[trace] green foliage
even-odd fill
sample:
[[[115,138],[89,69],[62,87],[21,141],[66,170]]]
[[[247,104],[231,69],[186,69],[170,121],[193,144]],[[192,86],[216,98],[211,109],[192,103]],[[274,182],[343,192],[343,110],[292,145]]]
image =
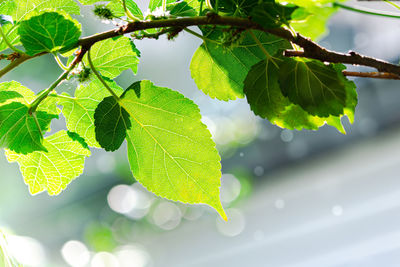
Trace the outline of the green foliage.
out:
[[[81,34],[80,25],[79,23],[66,15],[59,12],[46,12],[42,14],[21,22],[18,32],[22,43],[28,55],[34,55],[43,52],[55,53],[58,52],[62,53],[71,50],[71,48],[75,47]]]
[[[285,59],[280,67],[279,77],[282,93],[289,98],[291,102],[299,105],[310,114],[325,117],[332,115],[337,116],[343,114],[343,110],[346,100],[346,95],[345,86],[339,78],[335,69],[330,65],[326,65],[320,61],[299,59]]]
[[[105,76],[111,79],[116,77],[121,74],[124,70],[131,69],[135,74],[137,71],[137,66],[139,62],[138,56],[135,50],[134,46],[132,42],[129,38],[125,37],[121,37],[114,39],[109,39],[96,43],[91,49],[92,60],[97,69]],[[87,66],[88,64],[87,60],[85,57],[84,61]]]
[[[150,81],[143,81],[132,84],[121,98],[120,104],[128,113],[131,119],[132,128],[127,131],[128,157],[135,179],[155,194],[169,199],[186,203],[206,203],[213,207],[226,219],[219,197],[219,192],[221,172],[220,158],[207,128],[201,121],[201,116],[198,108],[193,102],[177,92],[167,88],[154,86]]]
[[[291,19],[292,14],[298,7],[294,5],[282,5],[278,3],[275,3],[275,0],[264,0],[264,2],[254,7],[251,13],[252,19],[264,27],[269,28],[275,28],[280,26],[283,24],[287,25]]]
[[[353,123],[357,97],[354,84],[341,73],[346,67],[340,64],[327,64],[314,60],[283,57],[283,50],[298,48],[286,40],[271,34],[278,30],[284,30],[291,37],[297,31],[315,40],[325,33],[327,19],[336,9],[332,0],[283,1],[263,0],[174,1],[150,0],[146,19],[134,0],[79,0],[82,5],[102,4],[92,10],[103,19],[111,19],[123,26],[102,34],[92,36],[81,41],[81,24],[69,15],[80,15],[80,8],[74,0],[5,0],[0,3],[0,51],[6,50],[1,59],[15,61],[1,71],[1,76],[32,56],[49,53],[69,57],[69,67],[49,88],[36,93],[14,81],[0,83],[0,147],[5,148],[8,160],[19,164],[24,179],[32,195],[46,190],[51,195],[59,194],[69,183],[83,172],[85,158],[90,156],[89,147],[103,148],[107,151],[116,151],[126,139],[130,167],[134,178],[149,190],[157,195],[171,200],[194,204],[201,203],[210,205],[226,220],[226,216],[220,201],[221,169],[220,158],[210,133],[202,122],[199,109],[191,100],[168,88],[155,86],[151,81],[134,82],[125,92],[113,79],[128,69],[137,74],[140,53],[129,37],[119,36],[124,32],[140,38],[158,38],[164,34],[175,38],[183,29],[204,41],[194,54],[190,64],[191,75],[199,89],[212,98],[227,101],[246,97],[250,109],[257,115],[282,128],[316,130],[327,123],[344,133],[341,118],[346,115]],[[65,79],[73,80],[77,84],[73,94],[52,91]],[[61,107],[67,130],[50,132],[50,124],[61,112],[57,105]],[[251,21],[252,27],[240,27],[236,24],[220,25],[209,25],[217,16],[237,22]],[[201,28],[199,33],[178,23],[197,20],[203,23],[193,23]],[[99,249],[105,249],[102,240],[93,240]],[[152,23],[157,26],[143,27]],[[89,62],[88,49],[92,57]],[[107,242],[112,239],[109,232]],[[263,27],[264,31],[253,29]],[[135,33],[133,28],[141,31]]]
[[[69,131],[77,133],[85,139],[89,146],[94,147],[100,147],[96,140],[95,134],[94,117],[95,109],[104,98],[105,98],[111,95],[97,79],[93,79],[89,84],[80,84],[75,92],[74,97],[70,97],[65,93],[58,97],[58,104],[63,106],[62,112],[66,119],[67,124],[66,125]],[[108,84],[114,91],[121,94],[123,90],[114,82],[109,81]]]
[[[126,136],[126,131],[131,128],[131,123],[129,119],[129,115],[127,112],[118,102],[113,96],[111,96],[103,99],[103,100],[97,107],[94,115],[95,123],[94,121],[96,135],[96,139],[102,147],[107,151],[115,151],[120,147]]]
[[[199,89],[212,98],[226,101],[244,97],[243,90],[243,82],[252,65],[265,58],[263,51],[258,47],[256,42],[249,33],[243,33],[245,38],[236,46],[228,48],[221,46],[221,42],[222,32],[213,31],[206,34],[206,38],[203,43],[196,51],[192,58],[190,67],[191,75]],[[280,49],[289,48],[290,44],[284,40],[262,32],[255,32],[255,35],[262,45],[270,54],[274,54]]]
[[[26,184],[29,186],[29,190],[31,194],[36,194],[41,192],[47,190],[50,195],[56,195],[66,188],[69,183],[83,172],[85,157],[90,156],[90,151],[81,144],[81,142],[73,140],[66,131],[60,131],[45,138],[43,145],[46,151],[36,151],[27,155],[18,154],[8,150],[6,153],[7,159],[11,162],[18,162]]]

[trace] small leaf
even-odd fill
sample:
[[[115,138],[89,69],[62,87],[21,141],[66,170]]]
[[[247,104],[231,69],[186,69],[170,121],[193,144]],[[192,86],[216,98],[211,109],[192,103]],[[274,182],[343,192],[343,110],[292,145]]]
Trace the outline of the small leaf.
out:
[[[96,139],[101,146],[103,148],[107,151],[115,151],[120,147],[124,140],[126,136],[126,131],[131,128],[131,124],[128,113],[124,108],[120,106],[116,99],[112,96],[105,98],[97,107],[94,115],[95,123],[95,127]]]
[[[125,11],[123,7],[122,1],[118,0],[114,0],[110,2],[107,6],[112,12],[115,16],[120,17],[126,16]],[[143,16],[142,12],[136,3],[132,0],[125,0],[126,8],[130,11],[133,16],[141,20],[143,20]]]
[[[18,32],[21,37],[21,41],[26,50],[26,54],[33,55],[43,52],[55,53],[58,52],[63,53],[73,48],[77,43],[81,34],[80,25],[76,20],[74,20],[67,15],[56,12],[46,12],[42,14],[21,22]]]
[[[41,192],[47,190],[49,195],[56,195],[66,188],[69,183],[83,172],[85,157],[90,157],[90,151],[79,142],[74,140],[68,135],[66,131],[60,131],[45,138],[43,144],[47,152],[36,151],[27,155],[22,155],[6,150],[7,159],[11,162],[18,162],[22,174],[31,194],[36,194]]]
[[[247,74],[251,67],[266,56],[257,45],[253,38],[247,32],[243,40],[237,47],[229,48],[225,48],[218,42],[221,35],[217,31],[206,35],[206,37],[216,41],[205,41],[196,51],[192,58],[190,66],[191,75],[199,89],[212,98],[216,98],[220,100],[233,100],[237,98],[243,98],[243,82]],[[255,34],[262,44],[265,49],[271,54],[275,54],[280,49],[289,48],[290,44],[284,40],[262,32],[257,31]]]
[[[137,66],[139,62],[138,56],[132,43],[130,39],[126,37],[120,37],[116,39],[109,39],[99,42],[92,46],[91,51],[91,58],[97,70],[101,72],[101,74],[112,79],[116,77],[121,74],[124,70],[131,69],[135,74],[137,71]],[[85,57],[84,61],[87,66],[88,64],[87,57]]]
[[[220,158],[207,128],[201,121],[201,117],[198,107],[190,100],[170,89],[155,86],[149,81],[141,81],[130,86],[121,97],[120,104],[128,113],[132,124],[131,129],[127,131],[128,157],[134,177],[150,191],[159,196],[172,200],[187,203],[202,203],[210,205],[217,210],[224,219],[227,219],[219,198],[221,181],[221,171]]]
[[[94,117],[95,110],[98,105],[105,97],[110,96],[110,94],[101,82],[96,78],[88,84],[80,84],[75,93],[73,98],[67,95],[58,96],[58,103],[63,106],[62,112],[66,119],[67,123],[67,129],[72,132],[76,132],[85,139],[89,146],[94,147],[100,147],[96,140],[95,134]],[[122,94],[123,90],[113,81],[107,81],[108,85],[118,94]]]
[[[299,105],[310,114],[322,117],[327,117],[331,115],[336,116],[342,115],[346,100],[346,90],[344,84],[340,79],[336,70],[330,65],[326,65],[319,61],[315,60],[297,59],[287,58],[280,66],[279,80],[281,87],[282,93],[289,98],[291,102]]]
[[[261,61],[253,66],[249,72],[244,82],[244,91],[252,111],[257,115],[263,118],[267,118],[270,122],[280,127],[292,130],[294,129],[301,130],[305,129],[316,130],[327,123],[328,124],[336,128],[341,132],[345,133],[339,117],[331,116],[327,118],[322,118],[311,115],[305,111],[298,105],[294,104],[286,97],[281,92],[278,81],[278,69],[270,60],[266,59]],[[283,59],[275,58],[275,62],[278,62]]]
[[[43,137],[43,133],[46,132],[52,119],[58,118],[58,116],[39,111],[33,114],[28,113],[29,107],[18,102],[14,102],[0,106],[0,147],[5,147],[17,153],[26,154],[35,151],[46,151],[46,148],[42,145]]]

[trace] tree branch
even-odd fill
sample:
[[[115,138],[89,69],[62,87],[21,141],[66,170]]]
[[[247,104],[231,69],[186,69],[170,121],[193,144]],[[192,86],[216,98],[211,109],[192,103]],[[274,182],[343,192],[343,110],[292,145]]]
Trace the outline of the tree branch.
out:
[[[350,52],[346,54],[328,50],[309,39],[304,37],[297,33],[294,35],[290,30],[283,28],[265,29],[260,25],[248,19],[243,18],[220,16],[214,13],[209,13],[205,16],[191,17],[168,19],[163,19],[151,21],[135,21],[115,29],[80,39],[75,47],[81,46],[82,51],[88,51],[92,45],[100,41],[141,30],[159,28],[174,27],[183,29],[190,26],[215,25],[219,25],[235,27],[241,29],[253,29],[263,31],[285,39],[303,48],[304,51],[285,51],[284,55],[291,57],[295,56],[316,59],[324,62],[339,63],[367,66],[377,69],[381,73],[387,73],[386,77],[395,78],[400,75],[400,66],[377,59],[359,54],[355,52]],[[7,67],[0,71],[0,77],[23,62],[32,57],[22,56],[20,58],[11,63]],[[381,78],[383,75],[377,75],[372,78]],[[44,52],[33,57],[46,54]],[[358,76],[362,78],[367,76]]]

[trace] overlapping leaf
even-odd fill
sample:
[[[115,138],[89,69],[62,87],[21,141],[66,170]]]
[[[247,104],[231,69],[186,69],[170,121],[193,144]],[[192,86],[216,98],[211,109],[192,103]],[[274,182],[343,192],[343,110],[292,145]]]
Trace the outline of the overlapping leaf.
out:
[[[280,65],[279,80],[282,93],[289,98],[291,102],[299,105],[310,114],[322,117],[327,117],[331,115],[335,116],[339,116],[343,114],[343,110],[346,103],[346,91],[345,86],[340,79],[335,69],[330,65],[326,65],[320,61],[312,60],[294,59],[288,58]]]
[[[196,51],[192,58],[190,66],[191,75],[199,89],[212,98],[216,98],[220,100],[232,100],[243,97],[243,82],[248,72],[253,65],[265,58],[265,54],[258,46],[255,40],[246,32],[244,38],[237,47],[229,48],[225,48],[221,46],[220,41],[221,33],[215,32],[206,36],[211,40],[203,43]],[[270,54],[274,54],[280,49],[289,48],[290,44],[285,40],[260,32],[255,32],[256,37],[261,42],[263,46]]]
[[[114,151],[118,149],[121,145],[125,139],[126,135],[126,131],[131,128],[131,124],[130,120],[129,115],[125,109],[121,106],[113,96],[105,98],[97,107],[94,115],[95,123],[95,127],[96,139],[102,147],[107,151]]]
[[[58,117],[59,111],[54,100],[48,99],[42,102],[35,113],[31,114],[27,111],[29,111],[28,105],[35,97],[34,93],[29,89],[14,81],[10,82],[5,82],[0,84],[0,147],[8,148],[18,153],[26,154],[39,150],[45,151],[45,147],[42,145],[43,135],[49,128],[51,120]]]
[[[282,94],[278,80],[278,68],[282,61],[280,58],[275,58],[274,63],[269,59],[263,60],[253,66],[246,77],[244,84],[244,90],[248,103],[255,114],[263,118],[267,118],[271,123],[283,128],[300,130],[305,129],[316,130],[325,124],[331,125],[339,130],[340,132],[345,133],[341,120],[342,115],[338,116],[331,116],[323,118],[311,115],[299,106],[293,103],[286,97]],[[341,80],[346,86],[346,98],[345,113],[349,118],[350,122],[353,122],[354,116],[354,109],[357,102],[357,98],[354,83],[347,80],[340,72],[345,68],[340,63],[333,66]]]
[[[251,13],[252,20],[253,20],[261,25],[266,28],[275,28],[279,27],[283,24],[288,24],[291,19],[292,14],[298,7],[295,5],[282,5],[274,1],[276,0],[265,0],[261,3],[254,7]]]
[[[34,55],[43,52],[53,53],[58,52],[62,53],[67,51],[74,47],[77,43],[81,34],[80,25],[77,21],[72,19],[68,15],[57,12],[46,12],[42,14],[21,22],[18,31],[22,43],[25,48],[28,55]]]
[[[220,202],[219,193],[221,173],[220,157],[211,138],[210,133],[202,122],[198,107],[190,100],[178,93],[169,89],[155,86],[149,81],[142,81],[134,84],[124,92],[119,103],[128,113],[131,121],[131,128],[127,130],[128,157],[134,177],[149,190],[159,196],[173,200],[188,203],[203,203],[214,207],[225,219],[226,216]]]
[[[37,151],[24,156],[10,151],[6,151],[6,156],[10,162],[18,162],[22,174],[31,194],[36,194],[41,192],[47,190],[49,195],[57,195],[75,178],[79,176],[83,171],[85,157],[90,156],[90,151],[86,148],[78,141],[73,140],[66,131],[61,131],[45,138],[43,144],[47,152]]]
[[[26,154],[35,151],[46,151],[46,148],[42,145],[43,133],[46,132],[50,124],[51,120],[58,117],[57,115],[53,115],[42,111],[38,111],[32,115],[28,113],[29,108],[21,103],[16,102],[0,106],[0,147],[4,147],[16,152],[17,153]]]
[[[77,88],[73,97],[66,95],[59,97],[58,103],[63,106],[62,112],[66,119],[68,131],[69,130],[77,133],[85,139],[89,146],[96,147],[101,147],[96,141],[94,123],[94,116],[95,110],[99,103],[106,97],[110,96],[110,94],[101,82],[95,78],[88,84],[82,84]],[[108,80],[107,83],[117,94],[122,94],[123,90],[115,82]]]
[[[137,66],[139,62],[137,51],[130,39],[126,37],[120,37],[115,39],[109,39],[99,42],[92,46],[91,51],[91,58],[97,70],[101,72],[101,74],[112,79],[116,77],[121,74],[124,70],[131,69],[135,74],[137,71]],[[85,62],[88,66],[87,58],[85,58]]]

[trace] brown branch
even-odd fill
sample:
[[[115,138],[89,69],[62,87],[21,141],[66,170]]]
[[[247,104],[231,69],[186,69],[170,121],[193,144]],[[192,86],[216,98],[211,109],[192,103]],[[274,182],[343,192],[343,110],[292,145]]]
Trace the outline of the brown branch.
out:
[[[368,78],[383,79],[387,79],[400,80],[400,76],[395,74],[384,72],[364,72],[346,71],[342,71],[343,75],[347,76],[360,77]]]
[[[190,26],[213,25],[219,25],[235,27],[239,29],[255,29],[269,33],[287,40],[303,48],[305,51],[285,51],[285,56],[294,56],[305,57],[319,60],[325,62],[351,64],[372,67],[378,70],[378,71],[400,76],[400,66],[374,58],[361,55],[355,52],[350,52],[346,54],[328,50],[309,39],[297,34],[293,35],[290,31],[284,28],[265,29],[260,25],[248,19],[243,18],[220,16],[214,13],[210,13],[204,16],[156,20],[152,21],[135,21],[127,24],[116,29],[86,37],[79,40],[76,47],[80,46],[84,50],[89,50],[92,45],[100,41],[133,32],[141,30],[160,28],[173,27],[182,29]],[[7,67],[0,71],[0,77],[26,60],[32,58],[25,55],[11,63]],[[44,52],[32,57],[47,54]]]
[[[315,43],[310,40],[298,35],[299,39],[295,43],[303,47],[304,51],[300,51],[286,50],[284,53],[285,56],[292,57],[302,57],[316,59],[324,62],[337,63],[349,64],[366,66],[375,68],[380,72],[385,72],[400,75],[400,66],[386,62],[381,60],[358,54],[358,53],[351,51],[347,54],[331,51],[324,48]]]

